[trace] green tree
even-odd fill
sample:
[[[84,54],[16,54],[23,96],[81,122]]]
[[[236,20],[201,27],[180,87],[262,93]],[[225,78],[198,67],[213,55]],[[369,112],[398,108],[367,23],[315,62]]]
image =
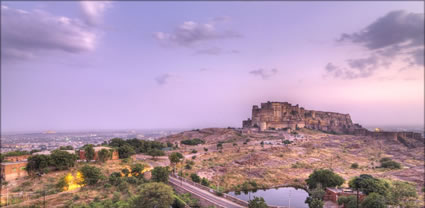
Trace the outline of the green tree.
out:
[[[61,146],[60,145],[59,150],[74,150],[74,148],[70,145],[66,145],[68,146]]]
[[[203,177],[201,181],[201,184],[208,187],[210,184],[210,183],[207,178]]]
[[[174,152],[170,154],[169,157],[170,163],[172,164],[173,168],[173,172],[175,172],[175,167],[177,163],[181,162],[182,158],[183,160],[183,155],[181,153],[177,152]]]
[[[87,165],[83,165],[85,166],[81,167],[79,171],[80,171],[82,175],[84,180],[82,182],[83,184],[88,185],[93,185],[103,178],[103,174],[102,174],[100,169],[94,166]]]
[[[26,166],[26,170],[30,176],[31,175],[38,173],[46,173],[48,172],[48,168],[52,163],[51,159],[49,155],[32,155],[34,156],[30,156],[27,160],[28,162]]]
[[[356,208],[357,206],[357,197],[352,195],[350,196],[342,196],[338,198],[338,205],[343,205],[344,207],[345,208]]]
[[[195,173],[192,173],[190,176],[193,182],[200,183],[201,181],[200,177]]]
[[[152,180],[156,182],[161,182],[166,183],[168,182],[169,172],[168,167],[155,167],[152,171]]]
[[[142,184],[140,187],[140,191],[139,193],[135,198],[132,203],[132,207],[137,208],[148,208],[146,207],[153,208],[169,208],[172,203],[174,202],[173,189],[169,186],[165,184],[161,183],[157,183],[153,182],[153,183]]]
[[[106,149],[101,149],[98,153],[98,161],[103,163],[107,161],[110,157],[111,159],[111,155],[112,155],[110,151]]]
[[[386,208],[386,201],[385,197],[377,193],[370,193],[363,201],[362,200],[361,207],[366,208]]]
[[[114,138],[109,141],[109,146],[116,147],[120,147],[125,145],[126,143],[127,145],[126,141],[122,140],[124,139],[118,138]]]
[[[367,174],[363,174],[358,177],[356,177],[349,181],[349,186],[354,189],[359,190],[366,194],[367,195],[373,192],[386,196],[388,195],[390,186],[388,183],[383,180],[378,179],[373,177],[373,176]]]
[[[323,199],[323,197],[324,197],[326,193],[322,187],[321,184],[317,184],[316,187],[315,189],[314,187],[314,189],[310,191],[310,197],[318,199]]]
[[[71,154],[65,151],[59,150],[53,150],[50,156],[52,163],[52,164],[56,169],[57,170],[66,170],[70,168],[75,166],[77,160],[77,156],[75,154]]]
[[[223,149],[223,145],[220,141],[216,146],[217,146],[217,150],[222,150]]]
[[[95,151],[92,144],[88,144],[90,145],[86,145],[84,149],[84,154],[87,161],[88,162],[94,159],[95,153]]]
[[[257,197],[255,195],[253,199],[248,201],[248,208],[268,208],[268,207],[263,197]]]
[[[152,159],[154,159],[159,156],[163,156],[165,155],[164,151],[157,149],[152,149],[150,150],[146,153],[154,158]]]
[[[333,170],[325,169],[320,169],[318,170],[314,170],[314,172],[313,173],[309,175],[309,177],[306,181],[309,187],[309,189],[312,189],[316,188],[317,184],[321,184],[323,188],[340,186],[344,183],[344,179],[340,176],[332,171]]]
[[[124,158],[128,158],[132,155],[136,154],[136,153],[133,147],[128,144],[124,144],[126,145],[123,145],[118,148],[119,158],[123,159]]]
[[[389,195],[388,200],[389,198],[389,203],[392,205],[403,207],[413,207],[416,203],[416,201],[418,197],[417,192],[415,186],[406,182],[400,181],[393,181],[391,186]]]
[[[324,203],[323,202],[323,201],[319,199],[314,198],[310,201],[309,205],[309,208],[323,208]]]

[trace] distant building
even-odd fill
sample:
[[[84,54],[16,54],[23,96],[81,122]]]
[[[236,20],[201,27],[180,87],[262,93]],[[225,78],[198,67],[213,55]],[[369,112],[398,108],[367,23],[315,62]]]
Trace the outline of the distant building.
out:
[[[27,161],[19,161],[17,162],[5,162],[1,163],[1,179],[7,181],[9,181],[18,178],[23,177],[28,175],[26,169]]]
[[[119,156],[118,151],[109,147],[101,146],[96,146],[98,147],[93,147],[95,152],[94,156],[94,160],[98,160],[98,152],[103,149],[106,149],[112,152],[110,160],[115,160],[119,159]],[[85,153],[86,152],[82,149],[80,150],[79,151],[79,156],[81,160],[86,160]]]
[[[324,200],[328,200],[337,203],[339,197],[344,196],[356,196],[357,198],[357,191],[350,189],[342,188],[344,189],[330,188],[326,188],[325,192]],[[359,202],[360,202],[364,199],[366,195],[359,191]]]
[[[32,154],[34,155],[50,155],[51,153],[51,151],[45,150],[46,151],[36,152]],[[61,150],[59,151],[64,151],[69,153],[72,154],[76,154],[75,151],[76,150]]]
[[[15,162],[22,161],[26,161],[30,155],[21,155],[17,156],[7,156],[3,159],[9,162]]]

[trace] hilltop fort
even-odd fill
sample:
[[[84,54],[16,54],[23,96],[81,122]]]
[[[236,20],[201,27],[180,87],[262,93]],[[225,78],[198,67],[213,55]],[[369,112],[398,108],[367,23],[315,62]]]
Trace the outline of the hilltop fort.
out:
[[[348,134],[370,136],[377,136],[394,137],[396,140],[399,136],[421,139],[421,134],[410,132],[375,132],[369,131],[358,124],[353,123],[349,114],[344,114],[332,112],[328,112],[311,110],[307,110],[297,104],[298,105],[293,105],[287,102],[270,102],[261,103],[261,106],[254,105],[252,109],[252,119],[249,118],[243,121],[243,128],[250,128],[257,129],[261,131],[270,130],[275,130],[288,129],[295,130],[301,128],[305,128],[322,131],[324,132],[338,134]]]

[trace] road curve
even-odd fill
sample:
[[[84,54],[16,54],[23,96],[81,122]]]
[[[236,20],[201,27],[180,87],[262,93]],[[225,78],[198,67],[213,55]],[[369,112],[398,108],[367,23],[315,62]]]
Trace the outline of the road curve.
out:
[[[226,199],[219,197],[214,194],[194,186],[190,184],[183,181],[183,182],[175,178],[171,177],[169,177],[169,182],[187,191],[215,204],[222,207],[229,208],[242,208],[245,206],[242,206]]]

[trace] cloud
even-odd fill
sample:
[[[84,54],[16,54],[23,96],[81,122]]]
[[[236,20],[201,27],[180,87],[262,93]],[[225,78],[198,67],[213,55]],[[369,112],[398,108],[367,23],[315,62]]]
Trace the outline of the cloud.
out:
[[[393,11],[378,19],[361,31],[353,34],[343,34],[340,39],[340,41],[349,41],[363,45],[370,50],[381,49],[391,46],[397,45],[403,48],[407,48],[424,45],[424,14],[412,13],[401,11]]]
[[[164,85],[168,83],[170,79],[171,78],[174,76],[168,73],[165,74],[163,74],[155,78],[155,82],[156,81],[158,85]]]
[[[216,25],[217,21],[213,21],[209,23],[200,23],[193,21],[187,21],[180,25],[171,33],[162,32],[158,32],[154,33],[154,37],[163,45],[175,45],[179,46],[188,47],[193,46],[198,43],[207,41],[211,40],[239,38],[243,36],[234,31],[230,30],[218,31]]]
[[[107,9],[111,7],[111,2],[103,1],[81,1],[80,4],[81,9],[83,14],[83,18],[86,23],[87,24],[91,26],[96,26],[102,23],[104,13]]]
[[[263,69],[259,69],[250,71],[249,73],[255,76],[259,76],[263,79],[267,79],[277,74],[278,72],[278,70],[274,68],[270,70]]]
[[[376,71],[389,67],[394,62],[401,61],[409,65],[403,68],[424,67],[424,14],[412,13],[404,11],[393,11],[379,18],[359,32],[349,34],[343,33],[337,42],[349,42],[361,46],[366,54],[366,58],[356,58],[346,60],[347,67],[342,67],[329,63],[325,67],[325,71],[335,77],[346,79],[352,79],[369,77],[374,75]]]
[[[214,55],[231,54],[235,54],[239,53],[239,51],[234,49],[232,50],[225,50],[221,48],[215,47],[211,47],[213,48],[202,49],[195,51],[195,54],[202,55]]]
[[[33,58],[38,56],[42,53],[48,51],[63,51],[69,53],[80,53],[95,50],[98,34],[94,29],[89,27],[80,20],[61,16],[56,16],[42,10],[38,10],[28,11],[10,8],[6,6],[1,6],[2,14],[1,22],[2,28],[1,32],[2,38],[2,61],[21,60]]]

